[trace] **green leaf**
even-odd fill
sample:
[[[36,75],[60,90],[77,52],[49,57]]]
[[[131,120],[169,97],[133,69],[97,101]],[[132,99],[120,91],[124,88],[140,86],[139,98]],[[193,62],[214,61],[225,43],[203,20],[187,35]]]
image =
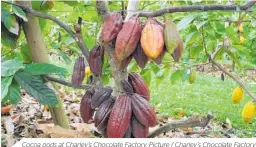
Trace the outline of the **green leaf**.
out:
[[[32,75],[41,75],[54,74],[62,76],[64,76],[68,74],[68,71],[64,68],[56,66],[52,64],[44,63],[31,63],[33,64],[29,64],[25,66],[24,71],[25,71],[31,74]]]
[[[18,104],[21,99],[20,88],[21,87],[17,84],[13,84],[11,85],[10,85],[8,93],[2,102],[4,102],[2,103],[6,102],[8,99],[11,104],[16,104],[14,105]]]
[[[15,58],[11,60],[7,60],[1,63],[2,64],[1,67],[1,76],[10,76],[12,75],[20,69],[23,68],[23,64],[21,59],[19,58]]]
[[[23,20],[27,22],[28,20],[26,16],[26,15],[22,9],[18,7],[13,5],[12,9],[15,14],[19,17],[23,19]]]
[[[188,76],[190,73],[191,72],[189,68],[188,70],[184,70],[182,80],[183,82],[187,80]]]
[[[1,99],[2,99],[7,95],[9,87],[10,86],[12,82],[13,76],[8,76],[10,77],[6,77],[2,78],[1,83]]]
[[[177,25],[178,30],[181,30],[186,28],[198,15],[199,14],[190,14],[192,15],[188,15],[183,18]]]
[[[152,70],[148,70],[142,75],[141,75],[144,80],[148,86],[149,85],[151,84],[151,77],[152,79],[151,74],[152,76],[151,71]]]
[[[181,76],[182,71],[180,70],[176,70],[176,71],[172,73],[171,78],[170,76],[171,80],[170,78],[172,84],[175,84],[177,81],[178,80],[182,77]]]
[[[19,37],[19,36],[14,34],[10,32],[9,31],[3,24],[4,23],[0,23],[2,24],[1,33],[1,43],[5,46],[10,48],[14,48],[16,45],[17,41]]]
[[[33,97],[38,99],[40,104],[46,105],[53,106],[57,104],[57,100],[55,92],[44,84],[43,81],[43,79],[39,76],[34,76],[28,73],[23,71],[24,72],[19,72],[14,75],[14,78],[23,89],[25,89],[25,91]]]
[[[19,35],[19,25],[14,15],[11,14],[7,9],[3,8],[1,8],[1,20],[7,29],[12,33],[16,35]]]
[[[58,53],[58,55],[60,55],[65,62],[67,64],[71,64],[72,62],[69,57],[70,56],[66,56],[68,55],[66,54],[60,50],[58,49],[56,49]]]

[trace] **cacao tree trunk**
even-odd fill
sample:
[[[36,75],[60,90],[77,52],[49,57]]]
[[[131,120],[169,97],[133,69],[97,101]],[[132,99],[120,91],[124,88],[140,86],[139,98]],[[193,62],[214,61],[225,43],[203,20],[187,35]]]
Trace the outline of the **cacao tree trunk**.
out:
[[[46,47],[43,41],[43,39],[41,35],[41,32],[38,20],[37,18],[30,14],[27,14],[28,21],[24,23],[23,27],[28,46],[29,46],[30,52],[33,62],[45,63],[49,63],[49,59],[47,53]],[[56,92],[58,102],[57,106],[53,107],[49,107],[51,114],[53,120],[55,125],[58,125],[64,128],[69,128],[69,123],[63,107],[62,101],[61,100],[57,93]],[[28,7],[32,7],[31,1],[17,1],[17,3],[23,6]],[[53,84],[56,90],[58,88]]]

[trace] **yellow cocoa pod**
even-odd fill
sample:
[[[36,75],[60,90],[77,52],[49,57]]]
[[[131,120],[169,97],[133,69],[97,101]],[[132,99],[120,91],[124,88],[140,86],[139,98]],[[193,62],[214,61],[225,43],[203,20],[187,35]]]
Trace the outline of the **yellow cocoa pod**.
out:
[[[235,104],[239,103],[242,99],[243,97],[243,93],[244,95],[243,89],[240,87],[236,87],[233,92],[232,95],[232,102]]]
[[[91,75],[91,71],[89,66],[88,65],[85,69],[85,75],[87,76]]]
[[[250,102],[247,103],[244,107],[242,112],[242,116],[244,123],[249,123],[254,119],[255,115],[256,111],[255,113],[256,109],[255,111],[256,107],[255,109],[255,105],[254,103],[250,101]]]
[[[189,76],[189,82],[190,84],[194,83],[194,82],[196,78],[196,72],[194,71],[193,70]]]
[[[240,42],[242,45],[245,41],[245,38],[242,36],[240,36]]]
[[[238,31],[241,33],[243,33],[243,28],[242,24],[238,27]]]

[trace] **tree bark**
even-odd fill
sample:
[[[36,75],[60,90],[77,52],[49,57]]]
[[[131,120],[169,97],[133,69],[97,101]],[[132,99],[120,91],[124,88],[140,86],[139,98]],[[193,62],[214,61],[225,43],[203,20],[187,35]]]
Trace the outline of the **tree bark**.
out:
[[[46,47],[43,41],[43,39],[41,35],[41,32],[38,20],[36,17],[30,14],[27,14],[28,21],[24,23],[23,27],[25,35],[30,51],[30,52],[33,62],[45,63],[49,63],[50,62],[48,57]],[[58,102],[57,106],[53,107],[49,107],[51,114],[52,117],[55,125],[58,125],[64,128],[69,128],[69,123],[63,107],[63,105],[60,98],[56,92]],[[16,1],[21,5],[31,8],[32,6],[31,1]],[[47,83],[47,85],[51,85],[50,87],[53,87],[52,86],[51,83]],[[55,88],[56,90],[56,86],[54,86]]]

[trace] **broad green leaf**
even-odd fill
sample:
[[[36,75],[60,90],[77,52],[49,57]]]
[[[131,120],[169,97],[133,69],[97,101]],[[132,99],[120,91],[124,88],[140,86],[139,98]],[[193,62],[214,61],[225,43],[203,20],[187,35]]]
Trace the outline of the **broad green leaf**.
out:
[[[11,14],[7,9],[3,8],[1,8],[1,20],[7,29],[12,33],[16,35],[19,35],[19,25],[14,15]]]
[[[23,64],[20,58],[15,58],[11,60],[7,60],[1,63],[2,64],[1,67],[1,76],[10,76],[12,75],[20,69],[23,68]]]
[[[19,36],[12,33],[3,25],[3,23],[1,23],[2,25],[1,32],[1,43],[5,46],[10,48],[14,48],[16,45],[17,41],[19,37]]]
[[[182,80],[184,83],[186,81],[191,71],[190,70],[189,68],[188,70],[184,70]]]
[[[152,73],[151,75],[151,70],[147,70],[146,73],[145,71],[143,75],[141,75],[144,80],[148,86],[151,84],[151,80],[152,76],[151,78]]]
[[[23,19],[23,20],[27,22],[28,20],[26,16],[26,15],[22,9],[18,7],[13,5],[12,9],[15,14],[19,17]]]
[[[170,78],[172,84],[175,84],[181,77],[181,75],[182,71],[180,70],[175,70],[177,71],[173,72]]]
[[[63,76],[67,75],[68,71],[64,68],[56,66],[52,64],[44,63],[31,63],[33,64],[29,64],[25,66],[24,71],[25,71],[31,74],[32,75],[41,75],[54,74],[58,75]]]
[[[9,87],[10,86],[12,82],[13,76],[8,76],[10,77],[3,77],[1,80],[1,99],[2,99],[7,95]]]
[[[203,25],[207,23],[207,21],[203,21],[197,24],[196,25],[197,29],[200,29]]]
[[[198,46],[190,48],[190,56],[194,58],[197,57],[198,57],[198,56],[201,50],[202,51],[203,50],[203,46],[202,45],[198,45]]]
[[[31,63],[32,61],[32,57],[31,57],[29,48],[27,43],[23,43],[20,47],[20,52],[22,56],[24,62],[27,63]]]
[[[43,81],[43,79],[39,76],[34,76],[28,73],[23,71],[24,72],[19,72],[14,75],[14,78],[21,87],[29,94],[33,97],[39,100],[39,103],[45,105],[53,106],[57,104],[57,100],[55,92],[44,84]]]
[[[3,100],[2,102],[4,102],[2,103],[6,102],[8,99],[11,104],[16,104],[14,105],[18,104],[21,99],[20,86],[17,84],[11,84],[9,88],[8,94],[6,96]]]
[[[198,15],[199,14],[190,14],[192,15],[188,15],[183,18],[177,25],[178,30],[181,30],[186,28]]]

